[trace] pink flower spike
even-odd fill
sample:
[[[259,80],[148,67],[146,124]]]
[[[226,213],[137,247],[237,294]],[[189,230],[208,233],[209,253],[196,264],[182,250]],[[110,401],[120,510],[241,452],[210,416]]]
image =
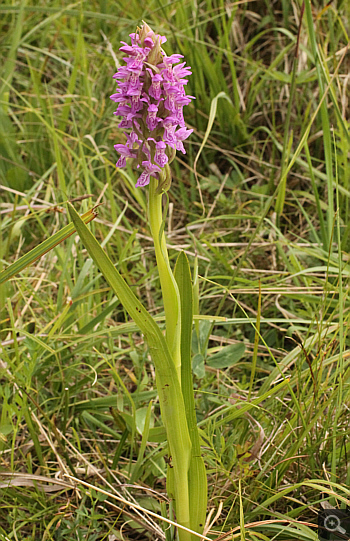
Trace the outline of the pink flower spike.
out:
[[[192,98],[186,95],[185,86],[192,69],[180,60],[184,57],[178,53],[168,57],[160,46],[167,41],[165,37],[154,33],[145,22],[135,33],[130,34],[131,44],[122,41],[120,49],[125,63],[113,76],[117,84],[117,88],[111,99],[117,104],[115,114],[121,117],[118,127],[127,130],[124,134],[126,138],[125,144],[118,144],[114,147],[120,155],[116,167],[125,167],[127,161],[130,157],[140,172],[136,187],[149,185],[151,176],[158,177],[163,168],[167,168],[169,157],[174,155],[176,149],[185,153],[183,142],[190,134],[192,130],[186,130],[183,114],[183,107],[189,104]]]

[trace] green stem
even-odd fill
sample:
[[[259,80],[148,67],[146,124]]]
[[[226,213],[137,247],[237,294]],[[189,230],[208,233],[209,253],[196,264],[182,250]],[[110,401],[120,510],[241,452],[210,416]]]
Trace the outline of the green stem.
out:
[[[162,194],[157,194],[158,180],[151,176],[149,188],[148,210],[150,227],[153,239],[163,298],[166,323],[166,339],[170,354],[172,358],[181,389],[181,322],[180,297],[177,283],[170,266],[164,231],[164,223],[162,209]],[[178,453],[171,441],[168,434],[173,433],[175,438],[181,438],[180,432],[174,433],[175,426],[166,425],[168,437],[169,452],[172,457],[173,468],[168,468],[167,483],[167,489],[170,497],[175,497],[176,513],[177,519],[181,525],[190,528],[190,508],[188,479],[189,461],[191,450],[191,443],[186,441],[187,453],[182,452]],[[180,541],[191,541],[191,534],[180,529],[178,533]],[[162,396],[162,387],[157,384],[160,402],[164,403]],[[163,178],[158,182],[162,185]],[[185,407],[183,414],[185,418]],[[182,399],[181,390],[179,390]]]
[[[161,286],[164,305],[166,325],[166,339],[178,376],[181,386],[181,331],[180,308],[180,301],[178,288],[170,266],[164,232],[162,210],[162,195],[157,194],[156,191],[158,184],[158,180],[151,176],[150,180],[148,205],[149,221],[152,235],[154,242],[155,251]]]

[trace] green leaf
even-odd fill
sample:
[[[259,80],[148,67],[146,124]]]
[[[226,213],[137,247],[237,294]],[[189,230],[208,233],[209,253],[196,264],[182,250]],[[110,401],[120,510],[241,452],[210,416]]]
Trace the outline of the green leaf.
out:
[[[168,442],[170,449],[174,471],[176,506],[177,519],[181,525],[189,527],[190,521],[188,502],[188,472],[191,455],[191,442],[186,419],[183,413],[185,408],[182,393],[174,364],[164,337],[157,324],[131,290],[100,245],[73,207],[68,203],[69,212],[76,229],[88,252],[117,296],[124,307],[143,333],[148,344],[156,370],[158,392],[163,421],[166,429]],[[180,541],[187,541],[191,539],[190,535],[180,529]]]
[[[0,284],[4,283],[40,258],[70,236],[76,231],[75,226],[71,223],[50,237],[26,254],[19,259],[5,270],[0,273]],[[81,216],[82,221],[86,224],[93,220],[97,215],[95,207]]]
[[[189,420],[191,416],[191,411],[194,407],[193,390],[191,363],[191,346],[193,315],[193,306],[192,285],[189,264],[185,253],[181,252],[178,257],[176,264],[174,273],[179,291],[181,303],[181,378],[182,392],[184,399],[187,419]]]
[[[136,427],[139,434],[143,435],[145,427],[147,415],[148,415],[149,409],[150,406],[146,407],[142,407],[136,410],[135,421],[136,419]]]
[[[193,357],[192,361],[192,365],[193,373],[200,379],[202,379],[205,375],[205,368],[204,357],[201,353],[198,353]]]
[[[189,473],[190,510],[191,512],[191,529],[202,534],[204,528],[206,517],[208,488],[207,485],[207,478],[205,466],[203,459],[201,455],[195,456],[193,452],[192,455]],[[192,541],[198,541],[198,537],[192,535]]]
[[[219,369],[223,369],[228,368],[237,364],[239,360],[243,357],[245,351],[245,347],[244,343],[239,343],[237,344],[230,345],[221,349],[221,351],[211,356],[207,361],[207,365],[213,368]]]
[[[162,443],[167,440],[166,435],[166,431],[164,426],[158,426],[156,427],[150,428],[149,432],[148,441],[154,443]]]
[[[201,456],[200,440],[198,431],[195,407],[191,361],[191,350],[193,319],[193,300],[191,275],[189,263],[187,257],[184,252],[181,252],[178,257],[175,268],[175,277],[179,290],[181,305],[181,379],[182,391],[184,399],[187,422],[192,445],[190,466],[189,471],[189,483],[191,529],[202,534],[205,522],[207,503],[207,480],[204,462]],[[196,536],[192,536],[193,540]]]

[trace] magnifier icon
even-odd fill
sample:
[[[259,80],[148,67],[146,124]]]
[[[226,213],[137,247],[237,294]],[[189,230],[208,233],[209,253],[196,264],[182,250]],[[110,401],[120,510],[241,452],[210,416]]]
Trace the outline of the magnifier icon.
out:
[[[346,530],[342,527],[341,528],[341,523],[339,517],[335,515],[331,514],[324,518],[324,528],[329,532],[338,532],[342,534],[346,534]]]

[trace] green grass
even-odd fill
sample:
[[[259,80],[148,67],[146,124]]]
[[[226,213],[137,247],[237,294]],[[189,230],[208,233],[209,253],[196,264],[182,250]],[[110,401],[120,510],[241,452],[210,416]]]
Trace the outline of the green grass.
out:
[[[147,190],[134,189],[135,173],[130,168],[116,172],[114,144],[122,141],[111,100],[119,46],[143,19],[166,38],[165,52],[180,52],[193,69],[187,91],[197,98],[184,114],[194,132],[174,165],[167,227],[171,263],[184,248],[193,268],[198,254],[198,314],[193,334],[196,412],[202,439],[202,452],[208,469],[210,538],[224,540],[317,540],[317,510],[322,497],[339,507],[350,505],[349,418],[350,393],[349,284],[350,154],[347,32],[350,20],[349,2],[332,3],[324,10],[321,2],[307,0],[299,34],[301,3],[289,1],[228,3],[220,0],[162,2],[119,1],[35,2],[25,1],[0,5],[0,271],[68,224],[65,201],[80,198],[73,203],[80,215],[102,202],[90,227],[130,286],[162,326],[164,319],[159,282],[146,214]],[[167,516],[165,481],[167,451],[157,398],[154,369],[142,337],[74,234],[5,283],[0,290],[0,491],[0,540],[164,540],[160,515]]]

